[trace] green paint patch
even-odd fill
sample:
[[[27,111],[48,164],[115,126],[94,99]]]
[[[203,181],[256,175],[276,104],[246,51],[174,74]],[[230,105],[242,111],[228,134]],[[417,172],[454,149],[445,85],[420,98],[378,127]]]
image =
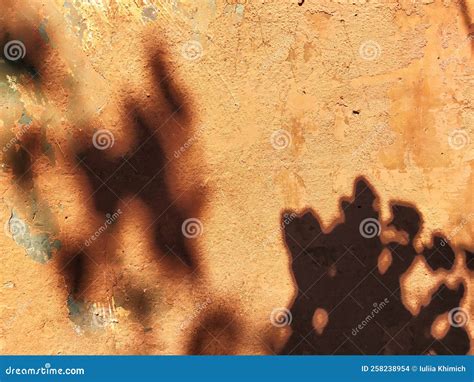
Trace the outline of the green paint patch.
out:
[[[71,295],[69,295],[67,301],[67,305],[69,312],[69,318],[75,325],[76,332],[81,333],[87,330],[102,330],[107,326],[116,325],[118,321],[112,311],[110,305],[107,309],[103,306],[93,303],[87,303],[82,300],[77,300]]]
[[[25,113],[27,112],[23,112],[21,117],[18,122],[19,124],[24,125],[29,125],[31,124],[33,120],[32,117],[29,116]]]
[[[47,156],[51,164],[54,166],[56,162],[55,161],[55,154],[53,146],[48,142],[46,133],[47,131],[46,127],[43,126],[41,129],[41,146],[43,154]]]
[[[40,24],[38,30],[39,28],[39,33],[44,42],[49,44],[50,43],[50,39],[46,31],[47,20],[43,20]]]
[[[244,6],[243,4],[236,4],[235,12],[240,16],[243,16],[245,7]]]
[[[82,334],[84,330],[91,326],[92,317],[87,306],[83,301],[79,300],[75,300],[73,296],[69,295],[67,299],[67,305],[69,313],[69,318],[74,324],[75,330],[78,334]]]
[[[76,322],[77,319],[85,309],[84,308],[84,303],[80,301],[76,301],[73,297],[73,296],[69,295],[67,301],[67,305],[69,312],[70,319]]]
[[[53,240],[48,233],[33,234],[25,221],[14,211],[12,211],[11,215],[6,225],[5,229],[15,242],[26,250],[26,254],[35,261],[41,263],[45,263],[51,259],[53,254],[61,248],[61,242],[58,240]]]

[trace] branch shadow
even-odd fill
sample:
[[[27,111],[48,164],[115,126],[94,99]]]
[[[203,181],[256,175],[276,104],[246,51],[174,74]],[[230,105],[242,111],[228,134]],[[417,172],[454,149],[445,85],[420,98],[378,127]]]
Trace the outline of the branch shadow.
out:
[[[325,233],[314,211],[309,210],[291,221],[283,230],[287,247],[292,257],[292,272],[299,291],[291,309],[293,333],[283,349],[282,354],[466,354],[469,350],[469,338],[465,328],[452,326],[442,340],[431,336],[431,327],[436,317],[458,307],[464,294],[464,286],[460,282],[454,291],[443,284],[435,291],[429,305],[422,307],[418,315],[414,316],[407,310],[402,302],[400,278],[408,269],[417,255],[413,242],[421,223],[420,213],[415,207],[397,202],[391,204],[393,220],[387,225],[408,233],[409,239],[407,245],[394,242],[384,245],[379,237],[381,226],[375,231],[364,231],[364,219],[379,220],[379,213],[374,207],[377,197],[370,184],[363,178],[357,178],[352,200],[343,199],[341,203],[343,218]],[[441,246],[442,237],[435,236],[433,248],[425,248],[421,254],[433,269],[452,269],[455,258],[454,252],[449,245]],[[313,326],[313,315],[317,308],[324,309],[328,315],[328,323],[319,335]],[[378,271],[378,258],[383,249],[389,249],[393,261],[386,272],[382,274]]]

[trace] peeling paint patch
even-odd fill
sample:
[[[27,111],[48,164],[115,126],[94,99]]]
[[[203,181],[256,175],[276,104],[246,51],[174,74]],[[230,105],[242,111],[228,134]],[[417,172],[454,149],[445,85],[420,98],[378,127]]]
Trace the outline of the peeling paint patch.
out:
[[[109,326],[113,327],[119,322],[117,316],[117,311],[113,297],[107,304],[95,303],[86,303],[80,300],[75,300],[73,296],[70,295],[67,300],[67,305],[69,312],[69,317],[75,325],[75,330],[78,334],[82,334],[87,329],[100,330]]]
[[[15,284],[11,281],[7,281],[3,283],[3,288],[7,289],[11,289],[15,288]]]
[[[22,125],[29,125],[31,124],[33,120],[32,117],[28,116],[25,112],[23,112],[21,117],[18,122]]]
[[[227,3],[224,9],[224,13],[227,14],[234,14],[237,16],[237,20],[240,22],[242,19],[244,14],[245,6],[245,2],[241,3],[234,0],[227,0]]]
[[[159,11],[156,6],[152,5],[151,5],[144,8],[143,7],[142,14],[142,19],[146,22],[151,22],[156,20],[158,15]]]
[[[46,132],[46,127],[42,127],[41,130],[41,146],[43,154],[47,156],[51,164],[54,166],[56,162],[55,161],[55,154],[53,146],[48,142]]]
[[[50,43],[50,40],[48,35],[46,31],[46,26],[48,21],[45,18],[40,24],[38,30],[39,28],[39,33],[44,42],[48,44]]]
[[[244,12],[245,7],[244,6],[243,4],[236,4],[236,6],[235,10],[236,14],[242,17]]]
[[[87,26],[85,20],[81,16],[71,1],[65,0],[63,7],[70,11],[66,11],[66,17],[69,23],[70,29],[82,40],[84,39],[84,35],[87,30]]]
[[[46,233],[32,234],[26,222],[19,217],[19,215],[12,211],[11,215],[5,226],[6,233],[10,235],[15,242],[26,250],[26,254],[35,261],[41,263],[45,263],[51,259],[54,252],[60,249],[62,243],[58,240],[51,240],[50,235]]]

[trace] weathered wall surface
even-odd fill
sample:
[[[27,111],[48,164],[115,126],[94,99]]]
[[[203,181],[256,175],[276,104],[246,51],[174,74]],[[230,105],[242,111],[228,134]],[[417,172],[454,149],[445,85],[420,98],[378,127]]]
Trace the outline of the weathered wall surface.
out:
[[[0,65],[1,139],[2,155],[0,219],[4,227],[0,245],[0,348],[3,353],[96,354],[274,353],[284,350],[293,328],[270,319],[275,309],[291,308],[298,299],[298,280],[287,245],[292,217],[311,209],[327,235],[344,217],[340,199],[352,197],[356,179],[361,176],[374,189],[381,241],[407,243],[407,234],[389,224],[394,218],[391,203],[414,207],[422,219],[412,243],[418,254],[399,278],[399,295],[406,310],[416,316],[444,281],[452,291],[462,284],[465,290],[459,304],[470,340],[470,354],[474,352],[473,268],[467,264],[474,249],[473,159],[474,77],[473,2],[448,0],[350,1],[204,0],[194,1],[96,0],[2,1],[0,25],[4,55]],[[435,234],[443,236],[443,247],[452,247],[456,256],[452,265],[433,269],[422,249],[440,246],[432,241]],[[433,319],[431,335],[442,339],[451,318],[446,311]],[[332,317],[320,309],[314,317],[314,329],[322,333]],[[378,273],[383,274],[395,255],[382,252]],[[294,214],[285,222],[284,211]]]

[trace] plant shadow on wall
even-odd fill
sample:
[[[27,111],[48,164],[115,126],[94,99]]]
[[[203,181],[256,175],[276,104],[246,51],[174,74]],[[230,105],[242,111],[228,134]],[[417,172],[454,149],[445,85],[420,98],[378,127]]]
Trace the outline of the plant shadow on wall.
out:
[[[2,60],[0,60],[0,68],[1,82],[5,85],[8,81],[8,77],[15,78],[39,92],[42,80],[40,72],[46,58],[51,52],[48,45],[43,41],[37,30],[27,23],[13,27],[0,23],[0,45],[2,52]],[[29,124],[20,131],[13,130],[15,134],[9,144],[4,146],[2,162],[6,169],[11,169],[13,179],[21,191],[27,191],[33,189],[32,156],[41,155],[41,138],[28,132]],[[11,100],[3,88],[0,97],[6,97],[1,101],[5,101],[3,112],[8,113]]]
[[[120,201],[127,198],[138,199],[146,205],[153,220],[151,230],[157,251],[161,256],[168,253],[175,266],[185,266],[193,270],[196,264],[186,239],[182,232],[182,225],[185,220],[199,213],[201,195],[197,194],[191,209],[184,209],[174,201],[178,195],[171,195],[168,185],[170,174],[166,167],[170,161],[165,154],[163,141],[172,139],[179,132],[187,134],[182,126],[186,126],[190,120],[189,112],[175,87],[171,85],[168,71],[157,55],[153,61],[153,72],[168,105],[166,113],[159,115],[154,111],[144,112],[135,106],[133,99],[129,102],[131,120],[136,143],[125,155],[119,158],[110,158],[106,150],[101,150],[91,146],[77,154],[78,162],[87,175],[96,210],[104,215],[118,210]],[[98,134],[98,140],[105,139],[105,144],[109,144],[107,135],[100,137]],[[181,135],[177,139],[182,140]]]
[[[66,160],[72,157],[79,170],[86,174],[86,181],[82,186],[93,202],[96,216],[114,216],[114,224],[108,225],[107,232],[113,233],[126,216],[113,215],[131,200],[139,200],[146,210],[150,222],[143,229],[142,235],[151,236],[156,263],[170,275],[185,276],[192,281],[199,275],[193,237],[183,233],[183,223],[188,219],[199,216],[206,190],[202,187],[177,194],[171,187],[179,175],[171,170],[170,162],[178,159],[169,153],[171,148],[178,147],[191,136],[193,127],[192,103],[189,96],[175,81],[164,50],[154,49],[148,60],[156,91],[149,97],[154,101],[130,99],[125,102],[128,120],[122,121],[133,143],[122,157],[113,156],[107,147],[102,146],[104,137],[90,136],[75,132],[76,140],[71,148],[73,155],[66,154]],[[118,248],[110,234],[98,236],[92,243],[89,236],[73,240],[68,237],[61,237],[62,246],[53,260],[58,272],[64,276],[70,317],[77,323],[89,327],[91,314],[87,307],[85,293],[101,273],[110,271],[106,260],[114,262],[114,256]],[[28,131],[4,154],[3,159],[19,191],[27,193],[35,189],[35,162],[42,155],[41,142],[36,133]],[[20,36],[26,47],[26,56],[16,61],[5,60],[9,73],[19,76],[20,81],[41,83],[41,72],[36,69],[44,58],[35,50],[35,40],[30,36],[38,36],[38,31],[25,29]],[[146,326],[151,324],[150,316],[155,310],[155,301],[142,293],[145,289],[155,286],[142,281],[125,281],[127,290],[119,292],[127,297],[124,306],[136,320]],[[113,133],[101,125],[98,130],[106,133],[105,139],[113,137]],[[13,37],[4,33],[4,45]],[[71,121],[71,125],[77,125],[77,121]],[[46,46],[42,51],[47,52]]]
[[[191,329],[193,331],[188,343],[187,354],[194,355],[228,355],[237,354],[235,350],[239,341],[241,328],[236,318],[236,314],[228,309],[219,308],[207,313],[201,318],[196,321]]]
[[[160,100],[159,105],[150,103],[145,104],[133,99],[126,100],[127,119],[124,123],[132,129],[128,133],[134,142],[124,155],[117,157],[111,155],[109,149],[114,143],[114,135],[102,126],[91,136],[84,140],[76,156],[77,163],[87,176],[87,186],[97,213],[101,215],[111,214],[122,209],[124,202],[127,206],[131,201],[139,200],[145,207],[151,220],[143,226],[143,234],[151,237],[154,248],[155,259],[170,275],[179,274],[194,278],[199,274],[198,263],[194,253],[193,239],[183,234],[183,224],[187,219],[199,216],[204,194],[203,190],[186,190],[183,199],[192,200],[186,206],[179,201],[181,195],[176,195],[170,186],[178,175],[171,172],[173,156],[168,154],[169,147],[175,147],[188,138],[192,132],[192,113],[188,94],[177,85],[166,62],[165,52],[158,50],[149,59],[156,92],[155,99]],[[73,248],[63,253],[60,267],[64,269],[70,292],[74,298],[79,297],[92,279],[84,274],[103,263],[105,253],[93,250],[102,239],[101,236],[86,249]],[[143,285],[139,287],[130,287],[125,293],[126,299],[125,308],[131,310],[138,321],[144,324],[150,322],[150,315],[154,310],[154,301],[140,292],[150,285]],[[113,241],[107,245],[107,253],[115,251]],[[113,224],[110,229],[114,230]]]
[[[408,269],[416,256],[413,241],[420,228],[421,220],[419,212],[413,207],[402,203],[391,204],[393,218],[388,227],[405,239],[383,243],[380,237],[381,227],[378,221],[379,215],[374,206],[376,195],[366,180],[360,177],[356,182],[353,200],[342,200],[343,220],[325,234],[314,212],[307,211],[289,223],[284,230],[285,241],[292,257],[292,269],[298,289],[298,294],[291,309],[293,333],[282,351],[283,354],[466,354],[469,350],[470,342],[464,326],[468,314],[459,308],[464,292],[464,285],[459,281],[454,291],[443,284],[433,294],[429,306],[422,306],[420,312],[414,316],[405,308],[401,298],[400,278]],[[443,238],[435,235],[433,248],[423,248],[422,255],[432,269],[452,269],[456,254]],[[436,318],[445,313],[452,325],[443,338],[434,339],[431,333],[431,327]],[[391,260],[391,264],[383,271],[379,272],[379,257],[383,250]],[[466,252],[468,267],[472,269],[473,255]]]

